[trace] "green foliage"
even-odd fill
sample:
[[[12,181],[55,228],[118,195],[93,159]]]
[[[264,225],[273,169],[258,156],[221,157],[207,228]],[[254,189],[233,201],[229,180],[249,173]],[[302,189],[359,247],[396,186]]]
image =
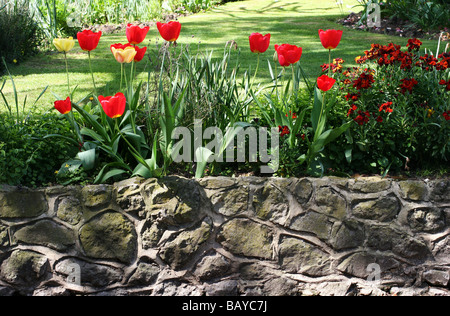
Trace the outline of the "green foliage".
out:
[[[438,0],[387,0],[383,9],[385,17],[398,18],[405,21],[410,21],[413,27],[421,29],[426,31],[440,29],[438,28],[450,27],[450,4],[448,1]]]
[[[57,133],[70,137],[70,128],[66,121],[59,116],[51,114],[28,116],[23,122],[18,123],[11,117],[5,114],[0,114],[0,183],[4,183],[12,185],[38,186],[56,182],[56,175],[55,171],[59,170],[61,163],[73,154],[73,148],[65,142],[58,139],[44,139],[47,134]]]
[[[12,1],[0,0],[0,29],[3,30],[0,34],[0,54],[8,64],[19,63],[38,52],[38,47],[42,38],[38,25],[33,19],[27,5],[18,0]],[[5,70],[2,62],[0,60],[0,75]]]
[[[189,12],[196,13],[202,10],[205,10],[210,8],[216,1],[210,0],[181,0],[181,5]]]

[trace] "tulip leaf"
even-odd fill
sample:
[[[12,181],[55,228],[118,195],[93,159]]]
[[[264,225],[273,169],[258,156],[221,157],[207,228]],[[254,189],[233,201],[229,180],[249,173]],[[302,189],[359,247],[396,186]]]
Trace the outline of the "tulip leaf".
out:
[[[116,176],[127,173],[129,172],[121,168],[125,167],[129,168],[128,167],[122,163],[117,162],[113,162],[105,165],[101,170],[97,176],[94,181],[94,184],[104,183],[109,179]],[[110,168],[114,168],[108,171],[106,171]]]
[[[83,167],[86,171],[94,169],[95,165],[96,156],[96,152],[95,148],[94,148],[87,151],[81,152],[78,153],[76,157],[81,160]]]
[[[198,179],[203,177],[205,169],[209,159],[213,154],[214,153],[210,150],[204,147],[199,147],[196,151],[195,156],[196,154],[197,166],[195,177],[196,178]]]
[[[311,115],[311,119],[314,132],[315,131],[316,131],[319,124],[320,115],[322,111],[323,100],[323,96],[320,90],[316,87],[314,91],[314,103]]]

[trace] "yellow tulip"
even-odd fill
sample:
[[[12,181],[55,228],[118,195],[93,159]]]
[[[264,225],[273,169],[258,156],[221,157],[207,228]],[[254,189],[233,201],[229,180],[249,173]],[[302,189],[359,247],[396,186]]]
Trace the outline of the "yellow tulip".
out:
[[[58,38],[53,40],[53,43],[60,53],[61,52],[68,52],[74,47],[75,43],[75,42],[72,36],[68,38]]]
[[[114,56],[117,61],[122,64],[125,63],[131,63],[134,59],[135,55],[136,57],[137,52],[134,47],[127,47],[124,49],[117,49],[113,46],[111,49]]]

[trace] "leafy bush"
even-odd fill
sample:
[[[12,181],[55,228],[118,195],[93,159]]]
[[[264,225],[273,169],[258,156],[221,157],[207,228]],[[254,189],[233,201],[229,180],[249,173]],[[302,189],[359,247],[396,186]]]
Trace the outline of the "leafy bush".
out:
[[[28,57],[37,53],[42,37],[42,35],[37,24],[33,19],[26,4],[19,1],[12,2],[4,0],[0,0],[0,29],[3,30],[0,34],[0,56],[4,57],[7,63],[19,63]],[[4,65],[0,60],[0,75],[4,70]]]
[[[340,105],[335,110],[334,119],[338,121],[347,117],[354,120],[353,126],[339,142],[327,149],[325,154],[331,162],[333,168],[354,172],[365,172],[372,173],[393,171],[397,172],[412,169],[437,169],[448,164],[450,153],[450,124],[448,115],[450,108],[450,53],[443,53],[438,56],[418,54],[421,43],[416,38],[409,41],[408,51],[401,50],[401,47],[392,43],[385,45],[374,44],[363,56],[356,59],[360,67],[345,69],[340,62],[331,65],[339,78],[340,88]]]
[[[31,116],[27,117],[24,121],[18,124],[15,119],[5,113],[0,113],[0,183],[4,183],[12,185],[38,186],[56,182],[56,171],[60,169],[62,163],[70,157],[74,155],[73,148],[60,139],[54,138],[44,138],[50,134],[57,133],[67,136],[71,136],[70,125],[60,117],[50,114]]]
[[[405,21],[409,21],[417,28],[428,31],[446,27],[450,27],[450,4],[448,1],[440,0],[388,0],[383,8],[385,16],[392,18],[398,18]]]

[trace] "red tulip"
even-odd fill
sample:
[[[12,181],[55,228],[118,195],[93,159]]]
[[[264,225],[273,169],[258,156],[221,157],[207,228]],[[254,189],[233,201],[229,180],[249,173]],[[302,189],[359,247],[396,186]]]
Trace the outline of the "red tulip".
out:
[[[140,62],[143,58],[145,55],[147,48],[148,47],[139,48],[138,46],[134,46],[135,49],[137,53],[134,58],[135,63],[136,62]],[[117,49],[125,49],[126,47],[130,47],[132,46],[130,43],[124,44],[117,43],[110,46],[111,51],[114,55],[114,53],[112,49],[113,47]]]
[[[54,102],[54,107],[62,114],[67,114],[72,110],[72,106],[71,102],[70,97],[67,97],[66,100],[58,100]]]
[[[134,59],[135,62],[140,62],[143,58],[146,52],[147,48],[147,47],[140,48],[136,46],[135,45],[135,49],[137,53]]]
[[[278,59],[281,66],[286,67],[287,67],[298,62],[300,59],[302,55],[302,48],[300,47],[295,46],[295,45],[284,44],[280,46],[279,45],[275,45],[275,49],[278,55]]]
[[[262,34],[258,33],[254,33],[249,36],[250,48],[250,50],[254,53],[262,53],[266,52],[270,44],[270,42],[271,34],[266,34],[264,37]]]
[[[132,44],[139,44],[143,42],[148,32],[150,27],[146,26],[142,28],[139,26],[130,24],[127,24],[126,33],[127,38],[129,43]]]
[[[106,115],[111,118],[117,118],[123,115],[126,105],[126,99],[124,95],[124,94],[119,92],[114,96],[110,96],[106,97],[100,96],[98,98]]]
[[[157,22],[157,27],[160,34],[163,39],[169,42],[175,42],[178,38],[180,34],[181,29],[181,25],[179,22],[175,21],[171,21],[167,23],[165,23]]]
[[[321,75],[317,80],[317,85],[319,89],[325,92],[330,90],[332,88],[336,81],[335,79],[331,78],[326,75]]]
[[[319,36],[322,44],[325,49],[330,49],[328,50],[334,49],[338,46],[340,42],[342,37],[343,32],[344,31],[331,29],[332,30],[323,31],[321,28],[319,31]]]
[[[97,48],[102,32],[100,31],[96,33],[91,31],[92,30],[83,30],[82,32],[78,32],[77,35],[77,39],[80,46],[82,50],[87,51],[91,51]]]
[[[129,47],[132,45],[129,43],[125,44],[117,43],[116,44],[112,44],[110,47],[112,53],[113,52],[112,48],[119,49],[126,49],[124,48]]]

